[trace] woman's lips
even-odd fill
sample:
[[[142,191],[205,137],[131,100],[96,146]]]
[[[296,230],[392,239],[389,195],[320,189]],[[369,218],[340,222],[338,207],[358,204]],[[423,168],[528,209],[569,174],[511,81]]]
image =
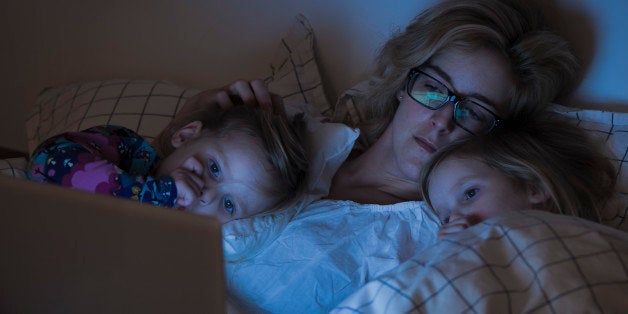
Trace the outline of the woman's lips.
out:
[[[425,140],[425,139],[417,137],[414,137],[415,140],[418,144],[420,146],[426,151],[431,154],[435,152],[436,151],[436,147],[432,144]]]

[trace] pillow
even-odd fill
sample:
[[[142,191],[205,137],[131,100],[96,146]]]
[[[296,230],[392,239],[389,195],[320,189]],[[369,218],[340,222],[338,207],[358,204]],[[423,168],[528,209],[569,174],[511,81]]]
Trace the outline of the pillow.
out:
[[[603,213],[603,223],[628,232],[628,222],[625,222],[628,214],[628,170],[626,170],[628,159],[628,113],[615,112],[600,110],[588,110],[571,108],[554,104],[553,109],[558,112],[577,121],[578,125],[584,129],[589,135],[600,142],[605,143],[608,150],[607,155],[610,161],[614,164],[617,171],[617,188],[619,193]]]
[[[0,175],[2,175],[20,178],[26,178],[26,172],[27,162],[26,158],[22,157],[18,157],[14,158],[0,159]]]
[[[26,123],[29,154],[44,140],[54,135],[70,131],[79,131],[98,125],[111,124],[124,126],[136,132],[149,141],[153,140],[170,121],[188,98],[199,92],[198,90],[182,87],[166,81],[113,79],[113,80],[82,82],[48,88],[39,95]]]
[[[273,60],[270,66],[271,74],[266,80],[270,90],[283,97],[284,102],[301,103],[307,103],[311,105],[319,111],[325,113],[331,107],[327,99],[320,74],[314,48],[314,32],[306,17],[300,14],[296,16],[296,20],[286,36],[282,40],[278,47]]]
[[[624,222],[628,216],[628,170],[626,169],[628,160],[628,113],[616,112],[601,110],[586,110],[554,105],[553,110],[573,119],[593,138],[605,143],[609,149],[608,157],[617,168],[617,182],[618,194],[616,198],[612,200],[603,214],[603,223],[607,225],[628,231],[628,222]],[[368,85],[368,80],[356,85],[342,94],[333,108],[330,109],[331,121],[340,122],[355,126],[360,123],[365,111],[365,104],[364,94]],[[369,145],[361,138],[357,141],[362,145]]]
[[[537,312],[602,312],[615,313],[624,312],[628,307],[628,233],[575,217],[540,211],[514,211],[483,222],[446,239],[437,242],[394,269],[367,284],[342,302],[332,313],[421,313],[442,312],[444,308],[449,312],[508,313]]]

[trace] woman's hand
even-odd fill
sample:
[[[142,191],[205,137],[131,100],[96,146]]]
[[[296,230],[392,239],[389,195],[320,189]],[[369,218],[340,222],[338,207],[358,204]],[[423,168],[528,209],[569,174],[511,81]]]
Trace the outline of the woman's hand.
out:
[[[223,88],[223,90],[227,90],[231,100],[233,101],[235,106],[239,102],[244,105],[254,107],[259,107],[263,109],[272,110],[273,106],[272,98],[267,86],[263,80],[258,79],[249,82],[242,80],[238,80],[231,84]]]
[[[270,110],[277,114],[281,114],[285,115],[282,98],[280,96],[270,93],[265,82],[260,79],[250,81],[238,80],[224,87],[217,89],[205,90],[188,99],[179,114],[184,114],[203,107],[216,107],[224,110],[238,105],[242,105]]]

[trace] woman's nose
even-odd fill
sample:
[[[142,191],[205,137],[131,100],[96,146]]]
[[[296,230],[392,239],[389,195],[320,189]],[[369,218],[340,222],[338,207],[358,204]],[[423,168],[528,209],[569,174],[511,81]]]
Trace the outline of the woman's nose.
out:
[[[449,102],[441,108],[433,111],[431,119],[432,123],[438,130],[442,130],[451,131],[455,126],[453,120],[453,114],[454,108],[453,103]]]

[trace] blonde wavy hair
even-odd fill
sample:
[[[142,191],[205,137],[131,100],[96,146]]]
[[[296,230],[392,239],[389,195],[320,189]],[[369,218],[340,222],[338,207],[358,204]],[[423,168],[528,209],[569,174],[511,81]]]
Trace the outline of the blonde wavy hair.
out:
[[[602,220],[602,212],[616,192],[615,188],[617,171],[604,153],[604,147],[592,139],[580,128],[570,121],[553,113],[540,111],[534,114],[527,114],[523,116],[514,116],[490,134],[468,138],[451,143],[436,152],[431,160],[423,167],[421,175],[421,189],[424,200],[432,207],[428,192],[430,187],[430,175],[445,159],[453,157],[477,160],[502,173],[523,189],[531,187],[549,196],[547,201],[535,209],[580,217],[598,222]]]
[[[364,121],[359,127],[365,134],[367,143],[372,143],[382,134],[394,115],[399,103],[395,96],[398,91],[403,89],[409,70],[422,65],[441,51],[448,49],[459,49],[468,51],[480,48],[487,48],[495,50],[505,56],[511,65],[516,84],[508,112],[516,112],[522,108],[531,104],[545,104],[570,94],[579,83],[581,67],[580,62],[567,41],[548,29],[539,9],[514,0],[445,0],[429,8],[417,16],[405,29],[388,40],[380,51],[365,99],[367,99]]]

